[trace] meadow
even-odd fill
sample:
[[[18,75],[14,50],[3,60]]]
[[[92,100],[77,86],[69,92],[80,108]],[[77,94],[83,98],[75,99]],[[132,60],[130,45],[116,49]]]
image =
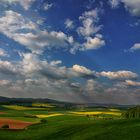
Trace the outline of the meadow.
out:
[[[0,140],[30,140],[67,140],[140,140],[140,133],[139,135],[140,128],[140,119],[127,119],[123,118],[121,114],[125,112],[127,109],[111,108],[85,108],[79,109],[81,108],[69,109],[60,108],[50,105],[46,105],[42,104],[41,106],[33,104],[34,105],[29,107],[18,105],[1,105],[0,118]],[[3,128],[2,125],[9,125],[9,128]],[[24,125],[24,127],[20,127]]]

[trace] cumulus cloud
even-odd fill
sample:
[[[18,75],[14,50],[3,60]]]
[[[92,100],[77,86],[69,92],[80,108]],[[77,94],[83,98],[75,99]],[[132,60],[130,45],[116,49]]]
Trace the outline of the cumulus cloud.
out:
[[[49,10],[53,5],[52,3],[44,3],[43,7],[45,11]]]
[[[7,36],[7,37],[11,38],[17,42],[25,46],[33,52],[37,53],[41,53],[45,47],[51,48],[54,47],[65,47],[73,43],[73,38],[72,36],[68,36],[64,33],[60,31],[56,32],[57,31],[51,31],[49,32],[45,30],[40,30],[36,24],[24,17],[20,14],[16,12],[12,11],[5,11],[5,15],[4,16],[0,18],[0,32]],[[26,30],[29,32],[24,32],[24,30]]]
[[[88,79],[90,80],[87,80],[86,87],[85,86],[86,91],[90,92],[94,92],[98,85],[96,81],[92,79]]]
[[[135,43],[130,49],[131,53],[132,52],[139,50],[140,50],[140,43]]]
[[[11,81],[7,80],[0,80],[0,86],[6,86],[10,85]]]
[[[104,72],[97,73],[101,76],[106,77],[110,79],[124,79],[135,78],[139,76],[135,73],[130,71],[119,71],[115,72],[107,71],[109,72],[102,71]]]
[[[92,74],[93,72],[85,67],[83,66],[77,65],[73,65],[72,69],[76,72],[84,74]]]
[[[140,1],[138,0],[123,0],[121,1],[125,4],[125,8],[133,15],[136,16],[140,16]]]
[[[40,60],[38,56],[38,55],[30,53],[23,53],[21,54],[22,60],[16,63],[11,63],[7,61],[1,61],[1,65],[0,72],[4,72],[8,71],[10,73],[16,73],[17,75],[19,74],[26,77],[39,76],[41,76],[52,79],[64,79],[81,78],[94,78],[96,77],[94,72],[89,69],[86,68],[86,67],[78,65],[74,65],[71,67],[62,66],[62,62],[59,60],[49,62],[46,60]]]
[[[0,56],[5,57],[3,56],[8,56],[7,52],[4,50],[0,48]]]
[[[0,0],[0,2],[7,4],[13,4],[18,3],[26,10],[28,10],[31,6],[33,3],[34,2],[37,0]]]
[[[133,73],[129,71],[117,72],[106,72],[106,74],[102,72],[101,74],[85,67],[77,64],[70,67],[63,66],[63,63],[59,60],[53,61],[41,60],[37,54],[29,53],[21,53],[21,60],[17,62],[0,61],[0,72],[1,78],[0,83],[1,95],[7,96],[26,97],[47,97],[53,98],[59,100],[86,102],[109,103],[111,98],[112,103],[123,103],[125,104],[130,102],[135,103],[137,96],[136,96],[139,91],[135,91],[133,88],[134,95],[129,96],[125,94],[132,91],[127,89],[128,85],[133,86],[137,86],[140,84],[133,81],[127,80],[125,82],[121,82],[126,86],[119,86],[119,88],[116,86],[112,86],[112,88],[108,88],[104,86],[102,82],[98,82],[96,78],[96,74],[99,79],[101,75],[107,77],[112,80],[115,79],[129,79],[137,77],[137,74]],[[125,99],[125,101],[121,100]],[[127,86],[126,84],[127,81]]]
[[[77,28],[77,32],[80,37],[82,37],[83,41],[82,43],[76,42],[74,42],[73,46],[70,50],[71,53],[74,54],[77,52],[75,51],[81,51],[92,50],[96,50],[104,46],[105,44],[105,42],[103,38],[102,34],[99,34],[100,29],[101,31],[102,25],[98,25],[99,19],[100,19],[99,16],[100,12],[101,14],[101,10],[97,8],[95,8],[95,9],[87,11],[86,11],[79,17],[80,23],[81,21],[82,26],[80,26]]]
[[[53,96],[58,99],[64,99],[71,100],[74,96],[76,99],[74,100],[78,100],[80,101],[85,99],[81,99],[81,92],[83,92],[82,83],[80,83],[81,80],[84,81],[95,78],[95,73],[91,70],[83,66],[78,65],[74,65],[71,67],[62,66],[62,62],[58,60],[54,61],[41,60],[37,54],[29,53],[21,53],[21,60],[13,63],[8,61],[0,61],[0,73],[1,77],[0,84],[1,94],[3,90],[5,94],[5,96],[10,92],[9,96],[12,95],[16,95],[16,97],[49,97],[50,95],[51,99]],[[60,95],[59,97],[57,96],[61,94],[61,95],[66,98],[60,98]],[[88,89],[85,91],[88,92]],[[88,83],[88,87],[90,86]]]
[[[44,48],[50,48],[48,49],[55,48],[59,49],[60,47],[67,48],[67,46],[73,43],[73,38],[72,36],[68,36],[64,33],[60,31],[60,32],[53,31],[49,32],[45,31],[39,31],[39,32],[35,34],[31,33],[21,34],[15,38],[16,41],[28,47],[33,52],[37,53],[41,53],[42,52]]]
[[[94,10],[84,12],[82,15],[82,16],[79,17],[79,19],[82,23],[82,26],[77,28],[77,32],[79,35],[88,36],[93,35],[98,32],[101,28],[101,27],[99,24],[97,27],[97,24],[99,19],[98,15],[99,17],[99,11],[98,9],[94,9]]]
[[[66,19],[65,23],[64,23],[66,28],[69,29],[73,29],[74,28],[74,24],[72,20],[70,19]]]
[[[0,72],[6,74],[7,75],[11,74],[9,75],[17,74],[18,72],[18,67],[16,66],[12,63],[8,61],[4,61],[0,60]]]
[[[110,4],[112,8],[114,8],[118,7],[118,6],[120,2],[120,0],[109,0],[109,4]]]
[[[11,34],[15,32],[16,31],[20,30],[21,29],[27,29],[32,30],[36,28],[36,25],[32,22],[30,20],[26,19],[19,13],[15,12],[11,10],[7,11],[5,11],[4,14],[5,15],[0,18],[0,23],[1,27],[0,30],[6,34],[8,36],[12,36]]]
[[[67,75],[67,68],[63,66],[57,66],[57,64],[61,62],[57,61],[53,61],[49,63],[47,60],[40,60],[38,56],[34,54],[28,53],[24,54],[22,54],[23,59],[22,60],[19,64],[22,68],[22,74],[23,74],[27,77],[31,77],[35,75],[42,76],[47,78],[56,79],[63,79],[68,78]]]
[[[62,48],[69,49],[69,45],[70,47],[71,45],[70,52],[74,54],[77,50],[83,51],[87,50],[96,49],[100,48],[105,45],[105,41],[103,39],[102,35],[98,34],[97,33],[94,37],[86,36],[86,33],[84,39],[85,40],[87,41],[84,43],[80,43],[75,41],[73,37],[73,36],[68,35],[61,31],[53,31],[41,30],[37,24],[25,17],[19,13],[9,10],[10,11],[5,11],[3,16],[0,19],[0,32],[2,33],[11,39],[12,39],[20,44],[24,46],[28,49],[34,53],[41,54],[45,49],[49,49],[49,50],[53,48],[58,49]],[[87,18],[94,21],[94,17],[97,21],[98,18],[97,9],[91,11],[85,12],[84,13],[80,18],[84,23],[87,19]],[[73,26],[73,22],[71,20],[67,20],[67,23],[65,22],[67,28],[71,28]],[[90,31],[92,31],[90,28],[88,33],[87,31],[87,35],[91,35]]]
[[[140,82],[138,82],[130,80],[126,80],[125,83],[127,86],[140,86]]]
[[[105,45],[105,41],[101,38],[103,37],[99,37],[97,36],[93,38],[89,37],[86,38],[87,42],[86,42],[83,44],[84,48],[84,49],[89,50],[93,50],[98,49],[104,46]]]
[[[105,46],[106,43],[105,42],[103,39],[102,35],[98,34],[97,33],[95,37],[85,37],[85,42],[83,43],[74,42],[73,46],[70,50],[71,53],[74,54],[78,51],[83,51],[92,50],[96,50],[102,48],[104,46]]]
[[[138,0],[109,0],[110,5],[114,8],[116,7],[121,3],[123,3],[127,11],[129,11],[131,15],[136,16],[140,16],[140,1]]]
[[[17,3],[18,1],[21,5],[22,6],[23,6],[25,10],[28,10],[31,6],[34,1],[35,3],[35,0],[26,0],[20,1],[22,0],[17,0]]]
[[[52,61],[51,60],[50,65],[55,66],[63,63],[62,62],[61,60],[55,60],[57,61]]]

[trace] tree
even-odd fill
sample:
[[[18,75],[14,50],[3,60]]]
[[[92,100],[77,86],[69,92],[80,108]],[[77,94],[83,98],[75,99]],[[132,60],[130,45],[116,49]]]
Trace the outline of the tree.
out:
[[[8,129],[9,127],[9,125],[7,124],[4,125],[0,128]]]
[[[128,118],[126,119],[133,118],[140,118],[140,106],[138,106],[128,109],[128,111],[124,113],[123,112],[123,117]]]

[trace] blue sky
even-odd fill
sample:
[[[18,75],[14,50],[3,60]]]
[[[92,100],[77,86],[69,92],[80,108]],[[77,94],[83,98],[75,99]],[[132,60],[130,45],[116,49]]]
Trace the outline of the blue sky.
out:
[[[8,97],[22,97],[26,98],[30,97],[35,98],[50,98],[58,100],[63,100],[73,102],[113,103],[124,104],[138,104],[140,100],[140,65],[139,61],[140,49],[140,0],[86,0],[33,0],[0,0],[0,95]]]

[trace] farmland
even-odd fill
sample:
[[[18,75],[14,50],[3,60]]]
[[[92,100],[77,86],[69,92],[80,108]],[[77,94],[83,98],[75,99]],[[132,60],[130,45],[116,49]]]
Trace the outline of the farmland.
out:
[[[22,129],[23,129],[30,125],[31,125],[34,123],[22,121],[10,119],[2,119],[4,118],[0,119],[0,127],[3,128],[5,128],[2,126],[7,125],[8,125],[9,129],[13,130],[14,129],[19,129],[17,130]]]
[[[138,140],[140,139],[139,131],[140,131],[140,119],[130,119],[128,120],[122,117],[122,113],[126,112],[127,109],[113,108],[93,108],[95,107],[89,108],[76,108],[64,109],[64,107],[57,107],[50,104],[43,104],[40,106],[38,102],[37,104],[32,104],[32,106],[22,105],[1,105],[2,110],[0,112],[0,140],[24,140],[28,139],[35,140],[45,139],[50,140],[89,140],[87,139],[104,140],[133,140],[133,139]],[[8,125],[8,128],[3,128],[4,125]]]

